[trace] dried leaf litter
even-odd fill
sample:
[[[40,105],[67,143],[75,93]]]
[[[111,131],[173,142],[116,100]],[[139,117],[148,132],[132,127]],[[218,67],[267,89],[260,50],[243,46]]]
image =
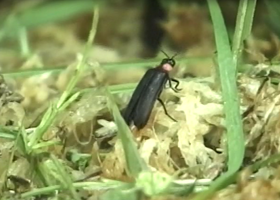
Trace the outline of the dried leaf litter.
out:
[[[167,109],[178,120],[177,124],[166,117],[161,107],[157,105],[153,112],[153,114],[150,120],[152,124],[148,125],[148,127],[141,131],[144,139],[140,140],[139,151],[144,160],[147,162],[152,169],[172,174],[180,168],[192,168],[185,177],[213,178],[222,170],[226,157],[224,150],[226,145],[225,130],[225,121],[223,111],[223,103],[220,91],[216,91],[212,79],[194,79],[189,81],[181,81],[180,87],[184,89],[179,93],[175,94],[170,91],[165,91],[170,95],[175,95],[180,99],[176,104],[171,102],[167,103]],[[279,100],[280,96],[277,86],[272,84],[267,80],[263,86],[263,78],[250,77],[246,74],[238,75],[238,84],[241,101],[241,114],[250,111],[243,119],[244,125],[244,130],[247,148],[246,153],[246,158],[253,161],[266,158],[279,151],[279,137],[277,136],[279,131]],[[116,150],[108,154],[106,158],[103,166],[112,170],[111,165],[107,167],[106,163],[117,163],[118,166],[124,163],[119,157],[112,158],[112,154],[117,154]],[[205,141],[205,137],[215,138],[212,141]],[[112,174],[118,173],[115,170]]]

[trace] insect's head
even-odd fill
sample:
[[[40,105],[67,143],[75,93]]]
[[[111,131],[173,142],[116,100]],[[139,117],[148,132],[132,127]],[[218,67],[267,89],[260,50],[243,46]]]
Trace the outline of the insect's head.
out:
[[[165,54],[167,58],[163,59],[161,63],[161,65],[165,71],[171,71],[171,70],[176,64],[175,59],[174,61],[174,57],[178,54],[173,55],[171,58],[163,51],[161,52],[164,54]]]
[[[173,68],[176,64],[176,63],[174,59],[172,58],[166,58],[162,60],[161,65],[168,64],[172,66]]]

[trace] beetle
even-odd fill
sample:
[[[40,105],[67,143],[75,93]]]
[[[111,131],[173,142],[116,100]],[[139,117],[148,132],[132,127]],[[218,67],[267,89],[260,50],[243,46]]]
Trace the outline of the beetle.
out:
[[[169,58],[165,52],[162,52],[168,57],[163,59],[159,65],[154,68],[148,69],[138,84],[132,95],[132,96],[126,108],[122,111],[122,115],[124,119],[128,126],[132,126],[132,125],[136,126],[138,130],[143,128],[147,123],[156,100],[163,106],[165,114],[174,121],[177,121],[173,117],[169,115],[165,106],[163,102],[160,98],[161,93],[167,82],[172,90],[175,92],[179,92],[181,89],[178,88],[179,84],[179,81],[173,78],[170,78],[169,73],[173,68],[176,64],[174,59],[175,55]],[[175,87],[172,86],[172,82],[176,83]]]

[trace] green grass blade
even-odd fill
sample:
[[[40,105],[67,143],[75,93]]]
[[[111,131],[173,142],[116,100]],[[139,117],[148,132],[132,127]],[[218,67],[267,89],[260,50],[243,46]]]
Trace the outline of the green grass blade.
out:
[[[233,45],[232,49],[233,53],[233,60],[236,66],[237,65],[238,65],[239,60],[243,47],[243,43],[248,37],[250,35],[253,21],[256,3],[256,0],[241,0],[239,4],[237,19],[235,29],[233,40]]]
[[[234,63],[233,56],[231,49],[227,32],[221,11],[219,6],[216,0],[208,0],[208,4],[214,29],[218,58],[218,67],[222,91],[222,95],[224,103],[224,108],[226,121],[227,133],[228,162],[227,165],[228,171],[220,177],[214,182],[212,184],[208,190],[201,193],[194,198],[196,200],[202,200],[206,199],[216,191],[225,187],[234,181],[236,177],[237,172],[242,164],[244,155],[245,147],[243,129],[239,107],[240,106],[237,87],[236,82],[236,64]]]
[[[133,177],[137,177],[139,173],[145,170],[148,170],[148,168],[144,161],[140,156],[137,149],[135,142],[133,138],[133,135],[124,120],[120,113],[120,112],[111,94],[108,89],[107,90],[106,88],[109,99],[108,104],[109,109],[113,116],[115,122],[118,128],[118,135],[121,140],[123,147],[125,155],[127,166],[128,173],[132,175]]]
[[[148,59],[146,60],[140,60],[127,62],[107,63],[100,63],[101,67],[107,70],[121,70],[131,68],[145,68],[155,66],[161,61],[158,59]],[[66,69],[67,66],[59,66],[55,67],[51,67],[53,68],[47,67],[39,69],[20,70],[9,72],[4,72],[1,74],[5,77],[21,77],[37,75],[45,73],[50,73],[57,74],[61,72]],[[180,58],[176,59],[177,64],[184,63],[193,63],[197,62],[206,61],[213,58],[210,57],[191,57],[187,58]]]
[[[22,35],[22,28],[31,28],[35,27],[49,23],[53,23],[58,22],[69,19],[79,14],[91,11],[91,8],[94,6],[95,2],[90,0],[85,0],[77,1],[71,0],[73,1],[53,1],[41,4],[24,10],[20,12],[13,12],[8,16],[3,16],[5,15],[0,16],[0,41],[6,37],[21,37]],[[26,38],[22,39],[22,37],[19,42],[25,42]]]
[[[137,83],[126,83],[128,84],[124,84],[112,85],[108,87],[110,91],[112,94],[121,93],[132,92],[134,88],[135,89],[137,85]]]
[[[105,181],[85,182],[79,182],[73,183],[73,187],[76,189],[82,189],[99,190],[109,190],[117,188],[122,188],[127,185],[126,183],[110,180],[108,182],[108,179],[105,183]],[[65,188],[63,186],[59,185],[54,185],[50,186],[41,188],[37,188],[33,189],[30,191],[25,192],[20,195],[21,198],[29,198],[34,197],[40,195],[45,195],[53,193],[59,190],[65,190]]]
[[[133,190],[133,185],[125,185],[121,188],[113,189],[114,190],[109,190],[102,194],[99,199],[102,200],[111,200],[113,196],[113,198],[115,200],[121,200],[125,199],[134,200],[139,200],[139,192],[137,190]]]
[[[224,188],[235,181],[236,180],[237,172],[233,173],[231,173],[227,172],[217,179],[211,185],[207,190],[202,192],[195,196],[192,200],[206,200],[210,198],[211,196],[212,195],[217,191]]]
[[[9,78],[26,77],[32,76],[39,75],[46,73],[58,74],[67,68],[65,67],[56,67],[58,68],[46,69],[42,69],[44,68],[38,69],[21,70],[12,71],[8,72],[4,72],[3,75],[3,76]]]
[[[280,162],[280,153],[279,153],[272,155],[268,158],[267,159],[258,161],[251,166],[251,168],[253,172],[259,170],[259,169],[270,165],[276,163]]]
[[[49,23],[57,22],[69,19],[70,18],[85,12],[89,12],[91,11],[93,6],[94,6],[94,1],[86,0],[82,0],[80,1],[52,1],[48,3],[28,9],[21,13],[17,16],[20,25],[21,25],[28,28],[37,26]]]
[[[126,93],[133,92],[134,88],[135,89],[137,85],[137,83],[128,83],[124,84],[120,84],[107,86],[110,91],[111,94],[116,94],[120,93],[122,94]],[[92,93],[92,88],[86,88],[81,90],[80,89],[80,94],[89,93],[89,92]],[[0,132],[1,134],[1,130],[0,128]]]
[[[8,133],[0,132],[0,138],[7,139],[15,140],[16,136]]]
[[[244,155],[245,147],[244,139],[243,128],[240,112],[240,106],[236,80],[235,66],[227,32],[221,11],[219,6],[216,0],[208,0],[208,4],[210,11],[211,16],[214,29],[218,60],[218,64],[222,94],[224,105],[225,116],[227,131],[227,139],[228,161],[227,166],[229,172],[234,172],[238,170],[242,164]]]

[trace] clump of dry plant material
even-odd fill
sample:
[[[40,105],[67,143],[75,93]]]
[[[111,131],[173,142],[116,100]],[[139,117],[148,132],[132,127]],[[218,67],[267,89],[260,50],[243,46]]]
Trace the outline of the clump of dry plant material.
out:
[[[140,154],[143,158],[153,169],[171,174],[175,173],[180,168],[187,168],[191,170],[184,177],[214,178],[221,169],[225,156],[204,145],[204,136],[210,132],[216,126],[223,130],[223,114],[222,103],[220,94],[211,88],[212,83],[208,81],[198,80],[196,81],[187,81],[181,82],[182,91],[175,96],[179,99],[179,103],[169,102],[167,108],[171,114],[178,120],[178,123],[173,122],[165,115],[161,107],[156,107],[149,123],[146,128],[140,131],[137,135],[137,141],[139,141],[139,148]],[[115,171],[110,174],[119,176],[124,173],[124,165],[121,172],[111,166],[113,162],[118,166],[124,164],[124,157],[115,155],[120,151],[117,150],[122,148],[117,144],[114,151],[107,155],[103,164],[103,170],[109,169]],[[165,93],[171,94],[169,90]],[[110,163],[109,167],[106,163]]]
[[[279,194],[280,190],[279,186],[280,180],[276,177],[271,180],[269,180],[262,178],[252,180],[251,181],[249,177],[251,174],[250,170],[246,169],[241,172],[237,185],[229,187],[218,192],[217,193],[211,200],[237,200],[246,199],[267,200],[274,200],[279,199]]]
[[[22,122],[23,119],[25,114],[24,110],[21,104],[20,103],[25,99],[20,94],[12,90],[8,85],[5,80],[3,76],[1,74],[0,79],[0,115],[2,116],[0,119],[0,124],[3,126],[7,125],[8,126],[13,125],[18,122]]]
[[[138,142],[139,153],[152,169],[171,174],[173,174],[180,169],[186,168],[185,173],[181,178],[214,178],[221,172],[225,164],[225,138],[223,134],[225,131],[222,98],[220,92],[215,89],[215,84],[212,79],[206,79],[198,78],[187,81],[181,81],[182,91],[175,94],[168,90],[163,95],[171,96],[173,95],[178,98],[176,104],[173,96],[173,102],[167,99],[167,109],[178,121],[177,123],[172,121],[164,114],[163,109],[159,105],[154,108],[151,118],[146,128],[134,134]],[[278,108],[279,100],[278,87],[263,79],[242,74],[238,78],[239,89],[241,100],[241,114],[243,114],[244,128],[247,149],[246,154],[246,159],[254,161],[266,158],[277,152],[279,147],[278,130],[278,120],[279,112]],[[116,145],[114,150],[106,155],[102,162],[103,172],[113,178],[118,178],[122,177],[125,169],[124,163],[124,157],[121,148],[120,141],[117,139]],[[112,163],[119,167],[114,168]]]

